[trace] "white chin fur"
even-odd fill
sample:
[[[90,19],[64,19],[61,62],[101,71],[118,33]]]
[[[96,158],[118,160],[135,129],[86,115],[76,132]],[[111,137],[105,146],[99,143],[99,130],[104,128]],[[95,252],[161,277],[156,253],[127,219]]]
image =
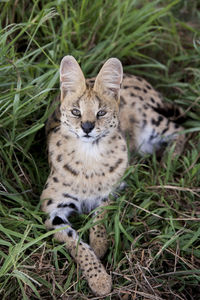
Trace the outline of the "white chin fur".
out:
[[[95,139],[94,137],[86,137],[82,136],[84,137],[80,137],[80,140],[83,142],[90,143],[96,140]]]

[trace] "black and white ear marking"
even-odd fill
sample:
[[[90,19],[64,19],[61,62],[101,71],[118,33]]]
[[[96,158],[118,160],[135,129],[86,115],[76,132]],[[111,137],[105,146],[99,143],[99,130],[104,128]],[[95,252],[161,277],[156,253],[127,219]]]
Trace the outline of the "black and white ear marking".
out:
[[[81,69],[78,63],[74,57],[69,55],[63,58],[60,65],[60,69],[61,97],[61,102],[66,96],[70,96],[74,93],[79,94],[77,95],[82,94],[85,90],[86,86],[85,82],[85,78]]]
[[[119,100],[120,94],[120,86],[122,82],[123,76],[123,70],[121,62],[116,58],[111,58],[106,61],[106,62],[101,69],[95,81],[94,88],[94,90],[98,93],[103,94],[101,93],[106,93],[111,96],[117,100]]]

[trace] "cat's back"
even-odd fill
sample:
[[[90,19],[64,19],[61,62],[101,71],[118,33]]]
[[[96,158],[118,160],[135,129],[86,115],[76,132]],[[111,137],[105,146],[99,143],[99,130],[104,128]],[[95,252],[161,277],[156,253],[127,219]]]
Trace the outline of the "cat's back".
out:
[[[158,109],[163,106],[163,102],[159,93],[143,78],[128,74],[124,74],[124,76],[120,96],[121,94],[120,101],[120,121],[121,127],[123,131],[132,129],[133,123],[136,126],[142,122],[145,123],[150,116]]]

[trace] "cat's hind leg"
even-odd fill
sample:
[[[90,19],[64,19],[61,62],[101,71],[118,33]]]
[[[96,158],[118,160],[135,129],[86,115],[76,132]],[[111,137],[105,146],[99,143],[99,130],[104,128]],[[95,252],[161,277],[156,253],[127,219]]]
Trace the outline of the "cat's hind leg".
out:
[[[155,112],[154,111],[153,117],[149,118],[144,125],[137,129],[136,140],[137,149],[142,155],[146,153],[151,154],[156,151],[159,154],[164,152],[168,145],[175,143],[173,152],[172,157],[174,157],[181,154],[184,148],[185,143],[186,139],[184,132],[183,134],[184,128],[176,123]]]

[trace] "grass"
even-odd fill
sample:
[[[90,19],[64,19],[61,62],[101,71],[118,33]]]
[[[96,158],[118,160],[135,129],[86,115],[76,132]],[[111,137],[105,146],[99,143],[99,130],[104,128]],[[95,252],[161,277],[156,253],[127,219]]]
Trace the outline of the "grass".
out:
[[[107,58],[117,56],[123,63],[125,71],[142,76],[151,82],[163,95],[166,101],[174,102],[182,107],[187,120],[185,124],[188,140],[183,155],[172,161],[170,151],[165,154],[161,165],[154,156],[141,158],[134,152],[133,157],[134,164],[130,166],[125,175],[128,187],[108,209],[108,216],[105,220],[109,236],[109,249],[104,261],[108,271],[112,273],[114,288],[111,295],[104,299],[141,299],[198,300],[200,296],[200,205],[200,133],[200,35],[199,26],[200,18],[198,1],[173,0],[161,1],[140,0],[88,1],[55,1],[37,0],[20,2],[9,1],[0,1],[0,91],[0,198],[0,246],[0,291],[2,299],[94,299],[80,271],[63,246],[52,239],[53,231],[46,232],[43,222],[45,217],[40,210],[39,197],[48,174],[48,168],[45,142],[44,125],[50,112],[49,105],[59,91],[59,64],[62,57],[67,54],[72,54],[81,64],[86,76],[95,76],[101,65]],[[87,238],[86,228],[90,225],[90,219],[84,215],[77,223],[83,236]]]

